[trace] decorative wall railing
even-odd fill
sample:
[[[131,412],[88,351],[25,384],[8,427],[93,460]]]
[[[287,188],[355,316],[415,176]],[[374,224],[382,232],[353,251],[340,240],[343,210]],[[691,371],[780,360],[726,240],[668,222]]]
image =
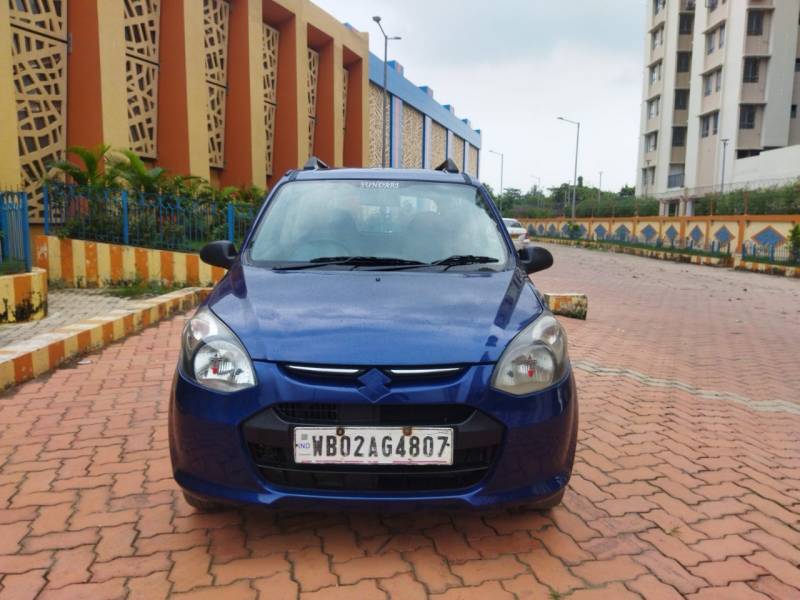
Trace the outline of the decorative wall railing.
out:
[[[30,272],[32,265],[30,246],[28,216],[28,194],[24,192],[6,192],[0,191],[0,274]]]
[[[45,218],[45,234],[87,240],[169,250],[196,251],[210,241],[224,238],[240,245],[255,218],[259,206],[242,203],[217,203],[169,194],[139,192],[126,190],[51,184],[45,188],[44,198]]]
[[[744,260],[774,264],[800,265],[800,250],[793,252],[792,247],[786,244],[780,245],[761,245],[754,242],[744,242],[742,249],[742,259]]]
[[[636,236],[623,232],[609,233],[603,236],[597,235],[589,235],[581,229],[570,229],[566,228],[545,230],[541,232],[529,225],[528,231],[529,235],[541,238],[581,240],[606,244],[623,245],[666,251],[693,253],[716,256],[730,256],[733,250],[730,242],[725,243],[715,240],[708,242],[694,240],[691,236],[683,239],[676,237],[656,237],[641,235]]]

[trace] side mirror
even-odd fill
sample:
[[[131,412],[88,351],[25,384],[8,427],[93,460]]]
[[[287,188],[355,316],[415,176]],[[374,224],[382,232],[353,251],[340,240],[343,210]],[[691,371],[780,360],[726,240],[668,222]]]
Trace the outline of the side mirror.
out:
[[[554,260],[552,255],[547,249],[536,246],[526,246],[518,251],[518,255],[521,265],[526,273],[530,274],[548,269],[553,265]]]
[[[234,244],[229,241],[224,240],[211,242],[206,245],[200,250],[200,259],[207,264],[227,269],[230,269],[237,256],[237,251]]]

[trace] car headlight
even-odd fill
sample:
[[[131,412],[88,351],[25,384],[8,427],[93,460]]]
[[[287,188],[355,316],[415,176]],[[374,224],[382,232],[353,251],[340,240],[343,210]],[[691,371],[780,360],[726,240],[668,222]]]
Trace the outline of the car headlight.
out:
[[[203,307],[187,322],[182,334],[181,362],[183,373],[201,386],[216,391],[231,392],[253,387],[255,383],[255,376],[252,363],[246,351],[234,334],[209,309]]]
[[[517,396],[527,395],[547,388],[555,384],[562,378],[568,362],[566,333],[556,319],[549,313],[545,313],[519,333],[507,346],[495,368],[492,380],[492,388]]]

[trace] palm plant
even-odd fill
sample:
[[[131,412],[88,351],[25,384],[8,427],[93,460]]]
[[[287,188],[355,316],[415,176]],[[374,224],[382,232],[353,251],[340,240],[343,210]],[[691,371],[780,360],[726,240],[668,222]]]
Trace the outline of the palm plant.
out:
[[[82,167],[68,160],[55,161],[49,165],[49,174],[57,172],[69,177],[77,184],[81,186],[101,187],[113,185],[116,174],[115,169],[105,169],[108,153],[111,147],[107,145],[101,144],[93,148],[87,148],[79,146],[72,146],[67,149],[68,153],[78,156],[83,164]]]
[[[159,191],[165,182],[165,176],[166,170],[161,167],[157,167],[149,168],[139,156],[131,150],[126,149],[121,151],[122,157],[110,157],[109,161],[115,169],[115,171],[119,178],[125,181],[130,189],[141,192],[150,193],[155,193]]]

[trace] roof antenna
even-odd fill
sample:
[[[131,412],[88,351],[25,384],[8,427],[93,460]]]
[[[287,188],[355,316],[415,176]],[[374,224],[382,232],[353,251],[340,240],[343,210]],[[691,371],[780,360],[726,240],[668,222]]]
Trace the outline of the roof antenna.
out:
[[[316,156],[311,156],[304,165],[303,170],[314,170],[329,169],[328,165]]]
[[[440,171],[450,173],[454,173],[456,174],[460,172],[455,162],[451,158],[447,158],[446,160],[433,170]]]

